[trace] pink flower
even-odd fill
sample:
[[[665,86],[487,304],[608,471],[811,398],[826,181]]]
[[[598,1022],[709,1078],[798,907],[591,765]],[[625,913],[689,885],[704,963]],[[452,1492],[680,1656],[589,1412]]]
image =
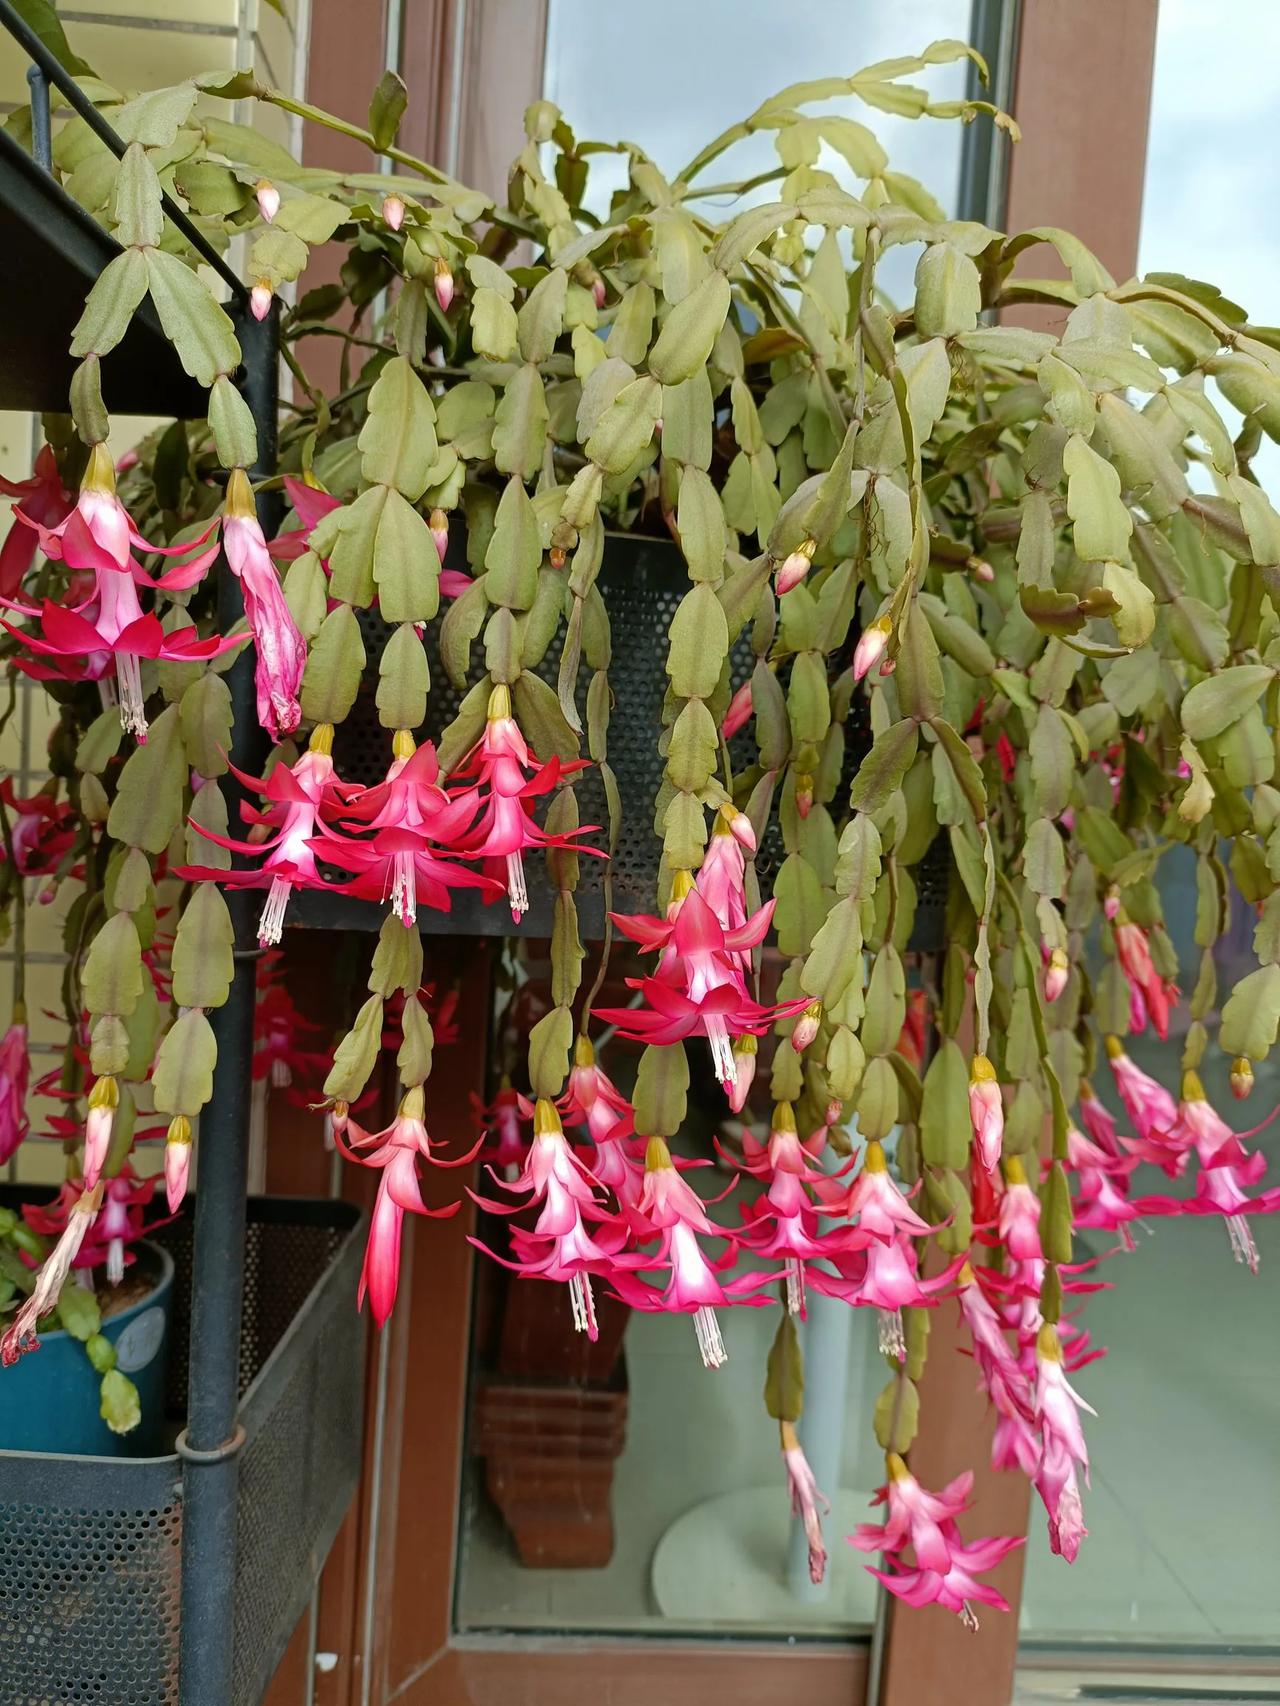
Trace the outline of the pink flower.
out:
[[[1000,1088],[994,1069],[986,1055],[979,1053],[973,1057],[968,1095],[971,1120],[979,1161],[988,1173],[993,1173],[1001,1153],[1003,1138],[1003,1105]]]
[[[476,1203],[494,1212],[511,1215],[520,1207],[541,1204],[539,1216],[531,1232],[518,1227],[512,1231],[515,1260],[503,1262],[523,1276],[544,1278],[568,1284],[576,1328],[594,1341],[599,1336],[590,1277],[592,1272],[611,1272],[611,1258],[625,1240],[625,1227],[614,1220],[600,1200],[598,1181],[573,1152],[565,1138],[558,1111],[550,1100],[542,1097],[535,1103],[533,1140],[521,1174],[504,1186],[514,1195],[522,1196],[526,1202],[512,1206],[489,1201],[471,1192]],[[587,1232],[583,1216],[608,1223],[602,1239]]]
[[[428,742],[418,749],[408,731],[400,730],[393,740],[393,759],[384,782],[365,789],[343,790],[345,802],[333,817],[372,834],[366,838],[350,839],[332,824],[322,829],[313,846],[322,857],[358,874],[346,892],[389,900],[393,911],[407,928],[416,923],[419,900],[438,910],[450,911],[450,889],[464,886],[497,893],[492,881],[453,862],[447,855],[457,853],[481,803],[476,789],[465,789],[450,797],[441,785],[434,747]]]
[[[595,827],[586,825],[574,835],[549,835],[533,820],[531,799],[554,789],[562,777],[584,767],[584,760],[563,764],[557,757],[542,765],[530,750],[512,716],[508,688],[498,685],[491,692],[484,736],[455,774],[460,777],[476,776],[483,796],[479,822],[471,834],[457,842],[457,850],[468,857],[480,857],[505,866],[506,886],[513,918],[518,923],[529,907],[522,857],[525,849],[559,847],[589,853],[598,851],[583,845],[577,837]]]
[[[1016,1262],[1039,1261],[1042,1255],[1038,1225],[1041,1211],[1038,1195],[1028,1183],[1020,1160],[1016,1157],[1007,1157],[1004,1164],[1006,1187],[1000,1201],[998,1224],[999,1238],[1010,1258]]]
[[[1107,1036],[1105,1045],[1121,1100],[1129,1117],[1142,1139],[1148,1141],[1174,1124],[1177,1116],[1177,1109],[1172,1095],[1134,1064],[1117,1037]]]
[[[406,1091],[394,1122],[380,1133],[363,1134],[348,1117],[345,1129],[359,1132],[350,1146],[334,1131],[340,1149],[351,1160],[382,1169],[358,1292],[358,1304],[362,1305],[367,1293],[375,1321],[382,1328],[391,1313],[397,1295],[403,1223],[406,1211],[442,1219],[458,1211],[459,1202],[434,1210],[424,1204],[417,1172],[417,1159],[436,1161],[425,1126],[423,1089],[420,1085]],[[354,1152],[367,1147],[368,1155]]]
[[[258,521],[252,492],[243,470],[232,469],[228,483],[222,535],[228,565],[241,583],[247,619],[256,647],[255,680],[259,721],[275,742],[298,727],[301,715],[298,697],[307,658],[306,644],[290,612]]]
[[[781,1451],[787,1474],[792,1513],[802,1519],[808,1544],[810,1578],[815,1585],[822,1582],[825,1572],[827,1557],[821,1522],[821,1513],[830,1510],[830,1502],[817,1486],[815,1477],[801,1446],[794,1423],[784,1420],[780,1424]]]
[[[1086,1536],[1077,1477],[1077,1467],[1083,1470],[1087,1486],[1089,1470],[1088,1455],[1078,1410],[1096,1414],[1066,1380],[1058,1332],[1048,1322],[1040,1328],[1037,1346],[1037,1378],[1034,1416],[1042,1438],[1042,1458],[1033,1481],[1047,1511],[1051,1551],[1074,1562],[1082,1539]]]
[[[791,1034],[791,1045],[796,1053],[802,1053],[811,1046],[816,1039],[820,1027],[822,1010],[821,1003],[817,1001],[810,1001],[803,1009],[796,1021]]]
[[[733,695],[721,725],[721,733],[726,741],[731,740],[749,721],[753,710],[751,682],[749,678]]]
[[[1125,1247],[1131,1249],[1133,1244],[1127,1223],[1138,1217],[1139,1211],[1128,1199],[1129,1177],[1137,1163],[1137,1157],[1114,1157],[1073,1126],[1068,1129],[1068,1166],[1079,1175],[1079,1191],[1073,1202],[1073,1227],[1111,1230],[1118,1232]]]
[[[308,748],[292,767],[278,762],[264,782],[241,776],[241,780],[260,791],[269,802],[266,812],[256,814],[241,808],[259,826],[275,832],[256,843],[230,840],[193,825],[204,837],[234,852],[246,855],[265,855],[258,869],[225,871],[206,867],[185,867],[175,873],[185,880],[211,880],[228,887],[267,887],[268,894],[260,922],[258,940],[263,947],[280,942],[287,904],[294,889],[323,887],[313,848],[317,819],[333,782],[332,725],[320,724],[313,730]]]
[[[437,257],[434,266],[434,288],[436,299],[442,313],[447,313],[455,294],[455,283],[451,270],[443,257]]]
[[[573,1124],[584,1123],[594,1144],[599,1145],[623,1138],[630,1138],[634,1133],[634,1118],[631,1105],[597,1063],[595,1051],[587,1037],[580,1034],[575,1041],[574,1061],[570,1071],[565,1095],[560,1105],[563,1116]]]
[[[731,1241],[722,1259],[713,1264],[700,1248],[699,1237],[730,1239],[729,1233],[710,1222],[703,1204],[677,1171],[665,1140],[656,1136],[648,1139],[643,1187],[637,1209],[642,1242],[658,1237],[657,1252],[632,1254],[616,1264],[612,1278],[615,1289],[626,1303],[643,1310],[692,1313],[696,1337],[704,1366],[718,1369],[727,1358],[715,1310],[734,1301],[719,1279],[717,1270],[731,1265],[735,1255]],[[669,1269],[667,1285],[659,1292],[635,1270]]]
[[[444,510],[438,507],[432,510],[429,517],[429,528],[440,562],[444,562],[449,540],[449,529],[448,518]]]
[[[268,223],[273,221],[279,209],[281,200],[279,192],[268,179],[262,178],[256,184],[255,195],[261,218]]]
[[[1069,975],[1069,968],[1066,954],[1061,948],[1054,948],[1050,954],[1044,980],[1044,993],[1046,1002],[1051,1003],[1056,1002],[1066,988]]]
[[[397,194],[392,193],[385,197],[382,204],[382,217],[387,226],[394,232],[398,232],[403,224],[406,210],[404,200]]]
[[[750,821],[744,814],[722,811],[717,814],[706,852],[695,879],[695,886],[725,930],[738,930],[745,924],[747,916],[745,888],[745,850],[754,851],[755,840]],[[749,968],[750,952],[744,949],[738,956],[738,963],[744,971]]]
[[[24,1352],[39,1347],[36,1332],[38,1321],[55,1306],[77,1255],[96,1217],[102,1196],[101,1186],[82,1191],[75,1201],[56,1245],[39,1270],[34,1287],[0,1338],[0,1367],[11,1367]]]
[[[0,477],[0,495],[21,500],[21,514],[15,509],[14,518],[0,550],[0,600],[16,598],[34,561],[37,544],[35,525],[55,530],[73,508],[72,496],[65,489],[53,449],[45,444],[37,455],[32,476],[18,483]]]
[[[998,1315],[986,1296],[979,1279],[979,1271],[966,1262],[960,1273],[958,1297],[962,1314],[970,1333],[974,1354],[984,1387],[1000,1419],[1020,1425],[1019,1436],[1023,1442],[1030,1438],[1032,1457],[1029,1467],[1033,1469],[1038,1458],[1038,1448],[1028,1425],[1032,1414],[1031,1392],[1027,1377],[1006,1337]]]
[[[787,1309],[794,1314],[804,1314],[806,1263],[844,1247],[846,1232],[838,1231],[823,1235],[819,1232],[817,1195],[821,1186],[831,1187],[831,1178],[813,1163],[812,1156],[826,1144],[825,1127],[803,1143],[799,1137],[791,1104],[780,1102],[775,1106],[767,1146],[760,1146],[748,1131],[744,1136],[744,1169],[767,1182],[765,1193],[753,1204],[743,1207],[742,1242],[764,1258],[784,1260]]]
[[[1126,977],[1139,1012],[1150,1016],[1159,1037],[1163,1040],[1168,1036],[1170,999],[1177,1000],[1177,989],[1160,977],[1153,965],[1146,934],[1139,926],[1125,922],[1118,922],[1113,925],[1117,957]],[[1134,1028],[1138,1030],[1145,1028],[1145,1017]]]
[[[887,1569],[867,1568],[892,1593],[914,1607],[937,1603],[960,1616],[970,1630],[978,1627],[971,1601],[1008,1611],[1008,1604],[995,1589],[977,1579],[980,1574],[994,1567],[1023,1541],[1019,1538],[990,1538],[967,1544],[962,1540],[956,1520],[968,1507],[973,1474],[963,1474],[936,1495],[921,1487],[897,1453],[887,1454],[888,1484],[878,1491],[874,1502],[888,1505],[885,1525],[862,1524],[848,1540],[863,1552],[883,1552]],[[909,1548],[914,1552],[914,1563],[908,1563],[903,1556]]]
[[[15,1017],[0,1043],[0,1166],[9,1160],[27,1135],[29,1124],[26,1107],[30,1068],[25,1010],[15,1003]]]
[[[1081,1080],[1079,1102],[1081,1122],[1089,1137],[1096,1146],[1113,1158],[1121,1158],[1122,1153],[1116,1130],[1116,1122],[1095,1094],[1087,1080]]]
[[[717,1075],[725,1088],[733,1087],[737,1076],[730,1034],[761,1034],[779,1018],[793,1015],[808,1003],[806,996],[775,1007],[763,1007],[748,995],[738,955],[764,941],[775,906],[771,900],[736,930],[724,929],[686,871],[676,875],[666,920],[650,915],[611,915],[619,930],[646,949],[662,951],[657,975],[627,982],[642,992],[646,1004],[640,1009],[597,1010],[597,1016],[634,1040],[661,1044],[699,1033],[708,1038]]]
[[[142,1231],[142,1211],[153,1195],[154,1180],[138,1180],[126,1166],[120,1173],[104,1182],[103,1204],[93,1229],[94,1242],[105,1246],[106,1277],[111,1285],[119,1285],[125,1270],[127,1245],[139,1237]]]
[[[870,624],[861,634],[857,642],[853,657],[853,672],[855,681],[860,681],[884,655],[892,630],[888,617],[880,617]]]

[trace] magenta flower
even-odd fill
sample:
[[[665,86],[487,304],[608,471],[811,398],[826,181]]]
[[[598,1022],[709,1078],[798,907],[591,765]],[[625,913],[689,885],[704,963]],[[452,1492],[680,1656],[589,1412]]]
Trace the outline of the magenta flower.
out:
[[[984,1604],[1006,1611],[1009,1605],[995,1589],[977,1579],[1024,1542],[1019,1538],[989,1538],[965,1544],[956,1521],[967,1510],[973,1477],[968,1471],[935,1495],[922,1487],[895,1452],[886,1456],[888,1481],[873,1501],[888,1506],[885,1524],[861,1524],[848,1541],[863,1552],[884,1554],[886,1569],[867,1568],[891,1593],[915,1607],[936,1603],[960,1616],[967,1627],[976,1631],[978,1624],[971,1604]],[[914,1563],[905,1559],[908,1548],[914,1553]]]
[[[185,867],[175,873],[185,880],[209,880],[224,886],[248,888],[267,887],[268,893],[260,921],[258,939],[263,947],[280,942],[288,902],[295,889],[324,887],[313,849],[317,819],[333,784],[332,725],[321,724],[313,730],[307,751],[290,767],[279,761],[264,781],[242,776],[241,780],[262,793],[270,804],[262,814],[243,809],[258,827],[274,832],[253,843],[224,838],[193,824],[204,837],[238,854],[265,855],[257,869],[227,871],[204,867]]]
[[[777,595],[781,597],[804,581],[812,566],[812,561],[816,546],[815,541],[807,538],[797,549],[789,553],[776,570],[775,585]]]
[[[829,1257],[837,1273],[833,1275],[816,1266],[807,1271],[808,1284],[825,1295],[837,1296],[854,1305],[876,1308],[879,1312],[878,1333],[881,1352],[900,1361],[906,1356],[901,1313],[902,1308],[933,1306],[937,1294],[951,1284],[965,1259],[960,1255],[939,1274],[929,1279],[920,1278],[915,1248],[909,1237],[899,1234],[886,1241],[873,1237],[859,1249],[860,1233],[846,1234],[846,1248]]]
[[[1138,1217],[1140,1211],[1128,1198],[1129,1178],[1138,1163],[1136,1157],[1113,1157],[1072,1125],[1068,1131],[1068,1167],[1078,1175],[1079,1191],[1073,1202],[1073,1226],[1117,1231],[1125,1248],[1133,1249],[1133,1240],[1127,1224]]]
[[[26,1107],[30,1070],[27,1027],[23,1010],[15,1003],[15,1017],[0,1042],[0,1165],[7,1163],[28,1133],[29,1125]]]
[[[615,1289],[626,1303],[643,1310],[692,1313],[696,1337],[704,1366],[717,1369],[728,1360],[715,1311],[736,1301],[722,1284],[718,1273],[732,1264],[735,1254],[731,1234],[711,1222],[703,1204],[677,1170],[665,1140],[654,1136],[647,1142],[643,1188],[637,1208],[641,1241],[659,1239],[657,1252],[631,1254],[617,1262],[612,1278]],[[714,1263],[704,1254],[698,1240],[703,1237],[728,1239],[726,1253]],[[660,1293],[635,1270],[669,1269],[668,1281]]]
[[[1005,1162],[1006,1187],[1001,1197],[998,1215],[998,1232],[1000,1241],[1011,1260],[1021,1263],[1039,1261],[1042,1255],[1038,1225],[1041,1211],[1038,1195],[1027,1181],[1021,1162],[1017,1157],[1008,1157]]]
[[[251,488],[243,470],[233,469],[229,478],[221,535],[228,565],[241,583],[247,620],[256,647],[255,680],[259,721],[275,742],[298,727],[301,715],[298,697],[307,658],[306,645],[287,604],[258,519]]]
[[[721,725],[721,733],[726,741],[731,740],[749,721],[753,711],[752,690],[749,678],[733,695]]]
[[[718,1077],[727,1090],[735,1084],[737,1074],[730,1036],[748,1032],[760,1036],[780,1017],[793,1015],[807,1005],[807,996],[772,1007],[761,1006],[748,995],[738,955],[762,942],[771,922],[775,902],[768,902],[739,928],[726,931],[696,887],[689,872],[677,873],[666,920],[650,915],[611,915],[619,930],[646,949],[662,951],[657,975],[627,982],[643,993],[645,1005],[640,1009],[597,1010],[597,1017],[616,1026],[620,1035],[648,1043],[670,1043],[698,1033],[707,1036]]]
[[[438,1165],[425,1125],[423,1089],[420,1085],[406,1091],[394,1122],[380,1133],[365,1133],[348,1117],[343,1123],[345,1131],[359,1134],[348,1143],[338,1131],[338,1121],[334,1122],[335,1141],[347,1159],[382,1169],[358,1291],[358,1306],[368,1294],[375,1321],[381,1328],[392,1313],[398,1288],[403,1223],[406,1212],[442,1219],[457,1212],[459,1201],[434,1210],[423,1203],[417,1169],[418,1157]],[[470,1159],[469,1155],[452,1164],[459,1165]],[[358,1149],[368,1149],[368,1154],[356,1154]]]
[[[985,1294],[980,1279],[981,1269],[976,1269],[966,1262],[959,1275],[958,1297],[962,1315],[970,1333],[974,1356],[985,1389],[1000,1419],[1016,1424],[1019,1447],[1030,1445],[1030,1462],[1024,1464],[1028,1473],[1034,1471],[1039,1455],[1038,1442],[1031,1427],[1032,1399],[1028,1378],[1006,1336],[999,1317]],[[1018,1456],[1025,1456],[1025,1449],[1020,1449]]]
[[[524,1201],[513,1205],[494,1203],[471,1191],[474,1201],[492,1212],[510,1215],[527,1206],[541,1205],[533,1230],[511,1229],[515,1259],[502,1262],[524,1276],[544,1278],[568,1284],[576,1329],[596,1340],[598,1329],[590,1278],[591,1272],[611,1272],[611,1259],[626,1239],[626,1229],[604,1206],[598,1180],[576,1156],[565,1138],[558,1111],[551,1100],[541,1097],[535,1105],[533,1139],[521,1173],[504,1187]],[[608,1223],[602,1238],[592,1237],[584,1223],[584,1214],[596,1221]],[[486,1248],[473,1238],[478,1248]]]
[[[1146,933],[1137,925],[1125,922],[1117,922],[1113,925],[1117,957],[1127,980],[1139,1014],[1149,1016],[1161,1040],[1167,1039],[1170,1003],[1177,1000],[1178,990],[1159,976],[1153,965]],[[1133,1027],[1139,1031],[1145,1028],[1145,1016]]]
[[[830,1511],[830,1502],[817,1486],[815,1477],[801,1446],[794,1423],[784,1420],[780,1424],[780,1447],[787,1475],[792,1514],[801,1518],[807,1538],[810,1579],[815,1585],[821,1583],[825,1574],[827,1554],[822,1528],[822,1513]]]
[[[1106,1039],[1106,1051],[1111,1064],[1120,1098],[1131,1121],[1142,1139],[1148,1142],[1173,1126],[1177,1117],[1177,1109],[1172,1095],[1136,1065],[1127,1054],[1118,1038],[1109,1035]]]
[[[457,850],[469,857],[479,857],[505,867],[506,887],[514,921],[518,923],[529,907],[522,857],[525,849],[559,847],[582,853],[597,853],[577,838],[596,826],[585,826],[575,834],[549,835],[533,820],[531,800],[554,789],[562,777],[584,767],[585,760],[563,764],[557,757],[542,765],[530,750],[512,716],[509,690],[500,684],[491,692],[484,736],[455,774],[461,777],[476,776],[482,796],[480,819],[474,831],[458,843]]]
[[[89,1096],[85,1138],[83,1174],[86,1187],[90,1188],[97,1183],[107,1156],[119,1101],[118,1087],[114,1076],[104,1075],[96,1081]]]
[[[337,791],[346,798],[333,819],[371,833],[368,839],[351,839],[331,824],[321,829],[313,847],[321,856],[357,874],[359,880],[346,891],[389,900],[393,910],[407,928],[415,924],[419,901],[438,910],[450,910],[450,888],[473,887],[492,893],[497,887],[487,878],[454,864],[446,855],[457,850],[479,807],[479,794],[472,788],[451,796],[441,787],[434,748],[429,742],[416,750],[412,736],[402,729],[395,736],[392,762],[384,782],[365,789]]]
[[[45,444],[37,455],[32,476],[16,483],[0,476],[0,495],[21,501],[21,513],[15,508],[14,518],[0,550],[0,600],[15,598],[34,561],[38,541],[32,523],[47,529],[57,529],[74,506],[72,496],[64,487],[53,449]]]
[[[1035,1419],[1042,1439],[1042,1455],[1033,1480],[1047,1511],[1051,1551],[1074,1562],[1081,1541],[1086,1535],[1076,1469],[1081,1469],[1088,1485],[1089,1463],[1079,1411],[1096,1414],[1067,1381],[1059,1335],[1053,1326],[1046,1323],[1040,1328],[1037,1344],[1037,1379],[1035,1397]]]
[[[744,1170],[768,1183],[765,1192],[754,1204],[742,1206],[744,1227],[740,1235],[742,1243],[764,1258],[784,1261],[786,1305],[790,1313],[804,1315],[806,1263],[842,1248],[848,1232],[843,1229],[823,1235],[818,1228],[819,1207],[815,1200],[821,1186],[832,1187],[833,1180],[811,1159],[826,1143],[825,1126],[803,1143],[796,1128],[794,1113],[788,1102],[776,1104],[766,1146],[759,1145],[748,1131],[744,1136]]]
[[[1118,1139],[1115,1120],[1095,1094],[1087,1080],[1081,1080],[1079,1099],[1081,1123],[1088,1136],[1097,1147],[1113,1158],[1121,1158],[1123,1153]]]

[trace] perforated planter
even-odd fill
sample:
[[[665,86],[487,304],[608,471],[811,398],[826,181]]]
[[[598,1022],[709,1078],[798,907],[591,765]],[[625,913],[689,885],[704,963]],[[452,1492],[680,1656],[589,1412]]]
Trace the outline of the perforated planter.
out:
[[[617,777],[622,806],[620,841],[612,865],[612,906],[625,913],[652,909],[661,843],[654,831],[654,803],[662,782],[664,761],[657,749],[667,680],[664,671],[669,623],[689,584],[683,557],[671,542],[619,533],[607,536],[599,583],[611,621],[612,661],[609,673],[615,701],[608,739],[609,759]],[[486,904],[472,891],[455,892],[451,912],[419,911],[420,929],[434,934],[550,936],[554,897],[546,881],[540,857],[526,861],[531,909],[517,928],[505,904]],[[377,721],[375,673],[369,670],[353,712],[336,734],[335,761],[343,779],[370,784],[383,779],[389,760],[389,735]],[[929,952],[941,945],[948,850],[941,839],[916,868],[918,903],[914,948]],[[377,928],[383,909],[371,904],[313,892],[297,896],[290,909],[294,922],[343,928]],[[425,630],[431,681],[424,738],[436,739],[456,715],[462,696],[451,685],[437,654],[435,626]],[[604,924],[603,861],[584,857],[577,896],[580,930],[588,940],[600,937]],[[857,695],[846,728],[844,794],[870,742],[864,697]],[[595,769],[586,770],[576,783],[582,823],[607,823],[604,790]],[[757,854],[756,869],[766,897],[784,853],[776,820]],[[750,677],[755,659],[745,632],[730,655],[731,682],[735,690]],[[369,658],[378,657],[390,630],[375,613],[365,613],[361,621]],[[559,669],[560,639],[557,635],[536,672],[554,686]],[[752,760],[750,732],[738,736],[732,749],[736,764],[744,769]],[[585,724],[586,666],[579,674],[578,703]],[[482,648],[477,644],[474,682],[482,672]]]
[[[359,1210],[344,1203],[271,1198],[250,1201],[241,1343],[239,1420],[245,1432],[239,1477],[232,1706],[251,1706],[260,1699],[303,1610],[357,1483],[362,1436],[363,1326],[354,1306],[362,1240]],[[0,1706],[177,1706],[182,1523],[182,1464],[177,1454],[133,1460],[0,1452]],[[170,1420],[180,1425],[186,1389],[192,1215],[156,1233],[175,1262],[174,1320],[168,1382]]]

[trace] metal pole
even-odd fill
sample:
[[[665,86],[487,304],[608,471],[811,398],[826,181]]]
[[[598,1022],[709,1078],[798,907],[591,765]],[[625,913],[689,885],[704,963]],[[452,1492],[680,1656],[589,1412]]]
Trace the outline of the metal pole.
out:
[[[232,1696],[238,1457],[245,1436],[238,1422],[239,1352],[245,1252],[245,1211],[257,946],[249,895],[232,889],[226,896],[235,928],[235,974],[227,1002],[210,1016],[219,1049],[212,1095],[202,1116],[195,1210],[188,1418],[176,1448],[184,1461],[180,1652],[181,1706],[229,1706]],[[243,389],[258,428],[258,461],[253,471],[259,478],[275,471],[279,324],[274,310],[261,324],[246,317],[238,328],[245,365]],[[228,673],[234,716],[232,761],[251,770],[260,756],[261,736],[256,715],[252,656],[245,652]],[[219,626],[225,631],[244,611],[240,587],[223,560],[219,569]],[[264,531],[274,532],[280,518],[281,498],[273,492],[258,498]]]
[[[48,82],[43,71],[38,65],[33,64],[27,69],[26,78],[29,86],[32,121],[32,153],[36,163],[46,171],[52,171],[50,96]]]

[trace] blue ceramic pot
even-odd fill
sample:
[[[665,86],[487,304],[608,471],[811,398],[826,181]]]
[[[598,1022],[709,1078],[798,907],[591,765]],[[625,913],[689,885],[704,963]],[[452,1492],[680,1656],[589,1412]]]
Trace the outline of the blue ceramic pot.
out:
[[[39,1348],[22,1356],[12,1367],[0,1371],[0,1450],[120,1457],[156,1456],[164,1451],[165,1380],[174,1268],[171,1256],[156,1244],[144,1242],[137,1246],[139,1257],[156,1277],[152,1292],[103,1323],[102,1332],[116,1347],[119,1368],[133,1381],[140,1395],[142,1421],[126,1436],[113,1433],[99,1415],[100,1377],[92,1368],[83,1345],[62,1330],[40,1333]]]

